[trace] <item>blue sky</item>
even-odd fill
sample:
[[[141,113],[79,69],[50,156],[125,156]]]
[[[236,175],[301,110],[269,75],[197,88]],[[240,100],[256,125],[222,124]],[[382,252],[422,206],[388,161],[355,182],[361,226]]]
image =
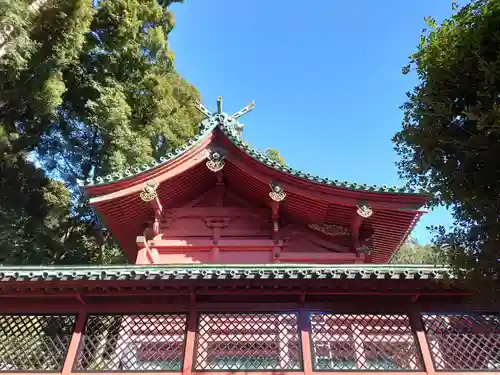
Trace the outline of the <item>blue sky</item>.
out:
[[[245,126],[243,137],[254,147],[262,150],[271,147],[278,149],[290,166],[335,179],[382,185],[401,185],[394,162],[398,159],[390,139],[401,126],[402,113],[399,107],[405,100],[405,93],[417,83],[415,76],[402,76],[401,69],[418,43],[425,16],[431,15],[439,21],[451,15],[451,0],[353,0],[349,1],[331,0],[298,1],[287,0],[189,0],[182,4],[173,6],[176,18],[176,26],[170,37],[170,45],[176,57],[176,66],[181,74],[199,89],[206,106],[215,110],[217,95],[223,95],[225,112],[237,111],[252,100],[256,100],[256,109],[241,119]],[[422,242],[428,242],[431,237],[425,226],[442,224],[448,226],[453,220],[443,208],[427,214],[412,234]]]

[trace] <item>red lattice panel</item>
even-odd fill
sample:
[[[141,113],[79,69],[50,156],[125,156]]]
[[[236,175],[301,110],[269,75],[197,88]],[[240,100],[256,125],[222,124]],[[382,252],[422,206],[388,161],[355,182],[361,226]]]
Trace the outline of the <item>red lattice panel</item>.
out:
[[[58,372],[62,370],[75,324],[75,316],[16,315],[0,315],[0,371],[37,371]]]
[[[157,315],[91,315],[87,319],[84,333],[74,366],[75,371],[182,371],[186,332],[186,314],[175,314]]]
[[[299,342],[298,319],[297,315],[293,313],[221,313],[219,314],[200,314],[196,338],[195,369],[203,371],[212,370],[251,371],[274,370],[292,371],[302,369],[302,360]]]
[[[500,370],[500,314],[423,314],[422,318],[430,351],[432,356],[435,369],[439,371],[461,370],[466,371],[496,371]]]
[[[422,369],[421,360],[409,319],[406,315],[383,315],[310,313],[311,347],[313,369],[317,371],[350,371],[354,370],[373,371],[417,371]]]

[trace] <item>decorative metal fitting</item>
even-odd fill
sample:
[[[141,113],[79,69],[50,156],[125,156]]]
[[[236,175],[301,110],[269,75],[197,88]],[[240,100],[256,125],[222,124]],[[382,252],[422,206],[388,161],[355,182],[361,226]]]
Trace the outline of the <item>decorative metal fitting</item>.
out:
[[[149,202],[157,198],[157,186],[158,186],[153,180],[149,180],[143,188],[140,193],[140,198],[145,202]]]
[[[269,196],[273,201],[280,202],[284,200],[286,196],[286,194],[283,188],[276,182],[272,182],[270,185],[271,191],[269,194]]]
[[[225,164],[224,161],[224,156],[220,153],[216,151],[211,151],[209,155],[207,160],[206,165],[209,170],[213,172],[217,172],[223,169]]]
[[[357,214],[362,217],[365,218],[372,216],[373,212],[373,210],[366,204],[362,204],[364,205],[357,206]]]
[[[350,230],[346,227],[338,225],[332,224],[326,224],[322,223],[324,224],[309,224],[308,226],[312,229],[322,233],[329,236],[337,236],[350,235]]]

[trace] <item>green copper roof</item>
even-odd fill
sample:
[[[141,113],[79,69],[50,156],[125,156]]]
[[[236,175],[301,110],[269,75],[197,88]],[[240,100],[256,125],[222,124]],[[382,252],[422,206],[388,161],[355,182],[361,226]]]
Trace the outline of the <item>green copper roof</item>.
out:
[[[21,281],[86,280],[192,280],[217,279],[231,280],[238,279],[242,280],[271,279],[340,279],[355,280],[366,279],[430,280],[451,280],[455,278],[449,269],[430,266],[396,265],[333,265],[329,266],[321,265],[274,264],[262,265],[204,265],[195,264],[191,265],[132,266],[68,266],[0,267],[0,282]]]
[[[370,185],[347,181],[333,180],[324,177],[316,176],[301,170],[294,169],[268,158],[265,154],[255,150],[241,139],[241,134],[242,124],[236,119],[241,115],[248,112],[252,107],[248,110],[239,112],[231,116],[221,112],[212,114],[203,106],[199,104],[200,110],[208,117],[200,123],[200,127],[197,135],[181,147],[164,155],[158,161],[156,160],[148,164],[139,165],[109,174],[103,177],[98,177],[93,181],[85,185],[90,186],[101,185],[126,179],[158,167],[174,160],[191,148],[198,144],[217,127],[225,134],[232,143],[248,155],[260,162],[276,170],[313,182],[326,185],[352,190],[383,193],[398,193],[425,194],[425,192],[408,189],[403,187]]]

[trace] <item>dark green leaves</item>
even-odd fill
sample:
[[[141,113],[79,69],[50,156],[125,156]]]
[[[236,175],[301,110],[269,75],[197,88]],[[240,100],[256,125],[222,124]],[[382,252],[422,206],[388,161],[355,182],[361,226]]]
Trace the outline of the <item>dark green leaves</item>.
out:
[[[394,140],[397,152],[402,156],[399,165],[401,176],[408,179],[410,185],[424,187],[434,194],[432,204],[443,204],[452,208],[456,223],[454,230],[448,233],[441,229],[436,239],[438,245],[447,245],[452,264],[474,280],[473,285],[479,285],[478,278],[489,281],[497,289],[500,270],[500,126],[500,28],[500,0],[477,0],[456,11],[451,18],[438,25],[430,18],[426,19],[428,31],[424,33],[416,52],[410,58],[410,67],[416,71],[420,82],[408,96],[408,101],[403,105],[404,117],[402,130],[395,135]]]
[[[174,1],[165,1],[161,5],[155,0],[102,0],[98,2],[83,0],[48,0],[38,12],[31,11],[23,0],[0,0],[0,12],[15,31],[8,54],[0,60],[0,125],[0,150],[3,154],[1,187],[7,196],[0,203],[0,263],[18,264],[55,263],[104,263],[120,261],[120,250],[108,235],[101,232],[97,218],[86,206],[83,198],[76,187],[76,183],[136,164],[148,163],[182,144],[195,133],[200,116],[194,105],[200,100],[198,92],[176,72],[172,53],[167,45],[168,35],[174,24],[173,14],[165,7]]]

